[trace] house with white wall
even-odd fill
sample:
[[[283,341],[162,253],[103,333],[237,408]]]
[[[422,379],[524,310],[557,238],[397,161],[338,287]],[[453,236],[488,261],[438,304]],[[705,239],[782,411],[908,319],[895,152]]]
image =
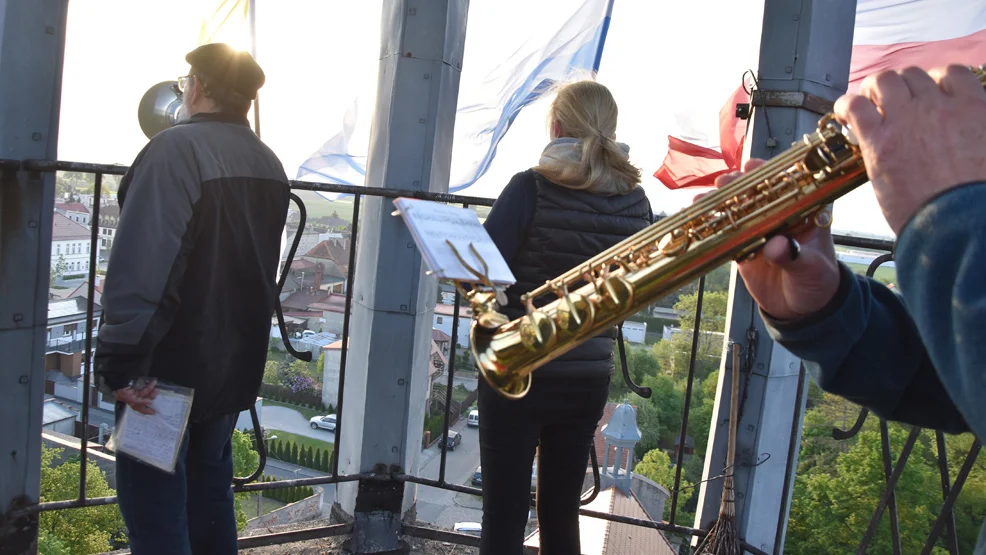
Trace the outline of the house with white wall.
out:
[[[71,219],[63,214],[57,212],[53,215],[52,232],[51,263],[52,271],[56,268],[60,260],[64,260],[65,266],[64,271],[65,275],[81,274],[89,271],[90,245],[91,233],[89,228],[82,224]]]
[[[646,343],[646,334],[647,326],[646,322],[624,321],[622,328],[623,336],[625,340],[631,343],[642,344]]]
[[[450,305],[438,303],[435,308],[433,319],[433,329],[440,330],[451,337],[452,333],[454,316],[454,305]],[[460,306],[456,342],[458,346],[468,348],[469,346],[469,335],[471,326],[472,310],[468,307],[464,306]]]
[[[89,225],[91,216],[90,210],[86,206],[81,203],[75,202],[61,202],[55,204],[54,208],[55,212],[63,215],[75,222],[85,225]]]

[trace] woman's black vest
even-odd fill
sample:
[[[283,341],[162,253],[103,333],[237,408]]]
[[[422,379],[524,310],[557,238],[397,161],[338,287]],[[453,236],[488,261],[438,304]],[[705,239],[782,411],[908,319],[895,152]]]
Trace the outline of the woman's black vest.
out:
[[[532,170],[525,173],[537,193],[534,215],[528,234],[515,257],[509,264],[517,282],[506,290],[508,304],[500,310],[512,319],[522,316],[526,313],[520,301],[521,295],[534,289],[650,225],[651,208],[643,188],[638,186],[627,194],[611,196],[603,196],[562,187],[554,184]],[[537,377],[584,377],[610,375],[614,369],[613,351],[615,346],[616,330],[615,326],[534,371]]]

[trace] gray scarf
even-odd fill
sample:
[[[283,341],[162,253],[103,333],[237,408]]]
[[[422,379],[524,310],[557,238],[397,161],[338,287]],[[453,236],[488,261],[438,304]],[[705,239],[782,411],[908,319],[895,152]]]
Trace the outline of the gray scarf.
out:
[[[543,150],[538,164],[544,165],[549,164],[553,161],[560,161],[564,163],[581,164],[582,140],[569,137],[562,137],[550,141]],[[595,194],[607,196],[625,194],[634,188],[634,185],[622,179],[615,179],[587,186],[578,186],[573,184],[557,183],[557,185],[576,190],[583,190]],[[629,157],[629,146],[623,143],[616,142],[616,144],[628,159]]]

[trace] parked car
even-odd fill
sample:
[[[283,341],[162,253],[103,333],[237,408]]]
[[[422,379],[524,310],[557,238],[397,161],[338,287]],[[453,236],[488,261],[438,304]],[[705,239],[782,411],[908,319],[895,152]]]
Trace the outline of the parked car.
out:
[[[454,524],[454,532],[471,535],[479,537],[481,535],[482,525],[478,522],[458,522]]]
[[[471,481],[471,485],[482,488],[482,479],[481,464],[474,472]],[[537,483],[537,460],[535,459],[532,469],[530,487],[532,492],[536,491]]]
[[[468,415],[466,423],[468,427],[479,427],[479,410],[471,410]]]
[[[447,438],[445,444],[445,448],[449,451],[454,451],[455,449],[461,442],[462,437],[460,433],[450,430],[449,430]]]
[[[323,416],[315,416],[310,419],[310,425],[312,429],[324,429],[330,431],[334,431],[336,427],[336,415],[334,414]]]

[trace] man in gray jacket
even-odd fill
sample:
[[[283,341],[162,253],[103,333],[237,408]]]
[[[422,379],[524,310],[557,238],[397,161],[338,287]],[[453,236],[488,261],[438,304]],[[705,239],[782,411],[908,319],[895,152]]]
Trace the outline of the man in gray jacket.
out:
[[[237,531],[230,487],[233,474],[231,437],[238,414],[253,405],[261,384],[275,299],[281,235],[288,209],[290,186],[280,161],[250,128],[246,115],[266,76],[250,55],[223,44],[208,44],[188,53],[189,75],[179,78],[185,121],[154,136],[137,157],[118,189],[121,217],[102,296],[103,316],[95,356],[95,370],[104,390],[114,392],[118,418],[125,406],[144,413],[152,413],[157,381],[195,389],[189,424],[174,474],[167,474],[118,452],[117,457],[118,500],[134,555],[236,554]]]

